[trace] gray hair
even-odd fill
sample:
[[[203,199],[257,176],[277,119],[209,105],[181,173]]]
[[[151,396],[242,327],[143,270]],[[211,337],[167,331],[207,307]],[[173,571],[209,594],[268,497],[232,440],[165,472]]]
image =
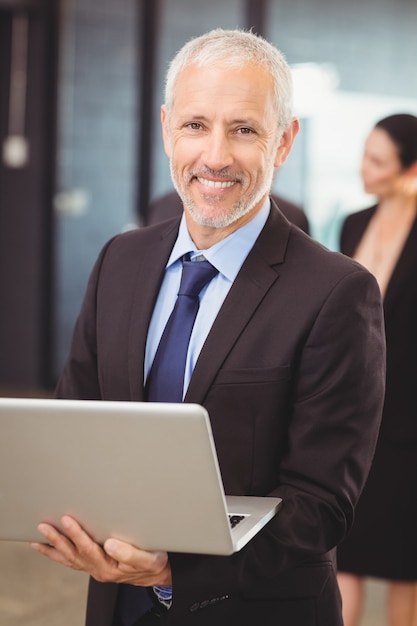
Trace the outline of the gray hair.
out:
[[[254,63],[264,68],[272,77],[274,89],[278,128],[281,133],[289,127],[293,118],[292,106],[292,77],[290,68],[283,54],[265,39],[248,31],[236,30],[225,30],[218,28],[198,37],[193,38],[185,44],[171,61],[166,77],[165,94],[165,102],[168,118],[171,114],[174,98],[176,82],[180,73],[190,65],[207,66],[218,65],[229,68],[240,68],[249,63]]]

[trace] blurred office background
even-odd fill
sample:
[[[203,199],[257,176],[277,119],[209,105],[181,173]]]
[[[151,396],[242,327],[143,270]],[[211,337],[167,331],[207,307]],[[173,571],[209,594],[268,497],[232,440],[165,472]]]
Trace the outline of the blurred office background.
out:
[[[397,111],[417,112],[417,1],[413,0],[226,0],[0,0],[0,395],[49,395],[62,366],[91,267],[103,243],[117,232],[144,224],[149,201],[171,188],[168,163],[163,151],[159,125],[159,107],[163,99],[163,83],[168,61],[187,39],[214,27],[249,28],[265,36],[283,51],[294,70],[296,113],[301,117],[301,131],[289,160],[275,180],[275,191],[304,206],[315,237],[330,247],[337,248],[338,227],[344,214],[372,203],[362,192],[358,173],[364,138],[377,118]],[[87,577],[46,562],[26,546],[3,543],[0,548],[0,622],[12,626],[82,625]],[[368,626],[383,624],[381,585],[375,584],[364,622]]]
[[[159,122],[159,108],[163,98],[164,75],[170,58],[187,39],[214,27],[252,28],[278,46],[285,54],[294,71],[296,113],[301,117],[301,129],[291,156],[274,181],[275,191],[304,206],[315,237],[330,247],[337,248],[338,227],[343,214],[372,203],[362,192],[358,173],[364,138],[377,118],[395,111],[417,112],[416,36],[417,6],[416,0],[290,0],[20,0],[0,0],[0,389],[51,390],[68,351],[71,333],[92,265],[104,242],[117,232],[144,224],[149,201],[171,188],[168,161],[163,151]]]

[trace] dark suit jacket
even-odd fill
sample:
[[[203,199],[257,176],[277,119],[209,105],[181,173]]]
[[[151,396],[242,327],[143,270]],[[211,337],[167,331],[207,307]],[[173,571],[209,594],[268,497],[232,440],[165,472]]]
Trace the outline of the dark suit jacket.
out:
[[[417,442],[417,394],[416,390],[417,376],[417,221],[416,218],[389,282],[384,299],[384,306],[387,352],[387,372],[386,397],[380,433],[381,440],[408,444]],[[346,219],[342,228],[341,239],[341,249],[345,254],[352,256],[377,207],[374,206],[350,215]]]
[[[209,412],[226,494],[278,495],[285,501],[282,510],[243,550],[230,557],[170,554],[175,602],[160,624],[174,625],[259,624],[341,626],[340,599],[335,576],[334,549],[352,523],[353,510],[369,469],[379,426],[384,384],[384,344],[380,295],[375,279],[358,264],[338,253],[330,252],[293,225],[273,205],[267,223],[243,265],[215,321],[195,367],[185,401],[203,404]],[[59,397],[136,401],[144,401],[143,368],[147,330],[168,257],[178,233],[178,217],[159,224],[117,236],[105,246],[94,268],[76,327],[71,351],[56,392]],[[87,626],[110,626],[118,585],[91,582],[87,615]]]
[[[174,191],[167,193],[153,201],[149,206],[146,222],[148,226],[170,218],[171,217],[182,215],[183,207],[182,202],[178,194]],[[277,195],[271,195],[274,201],[289,221],[297,226],[308,234],[310,232],[308,219],[304,211],[297,205]]]

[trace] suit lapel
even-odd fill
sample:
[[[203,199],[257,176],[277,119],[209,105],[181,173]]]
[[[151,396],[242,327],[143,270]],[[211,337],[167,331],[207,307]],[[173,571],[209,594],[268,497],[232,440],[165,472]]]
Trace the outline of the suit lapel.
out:
[[[267,223],[244,263],[238,275],[215,320],[198,359],[186,394],[185,401],[190,402],[202,402],[222,364],[268,292],[278,279],[279,275],[278,266],[284,259],[291,225],[274,206],[271,210]]]
[[[414,278],[417,243],[417,217],[413,224],[408,237],[388,283],[383,303],[386,318],[388,317],[393,307],[398,300],[400,294]],[[344,253],[352,256],[377,208],[377,204],[369,209],[352,216],[351,232],[343,250]],[[411,272],[413,275],[410,279]]]
[[[341,249],[343,253],[351,257],[353,257],[357,247],[368,225],[376,210],[377,205],[353,214],[347,218],[347,227],[346,231],[342,231]]]
[[[140,247],[140,256],[138,260],[138,270],[136,280],[136,285],[133,299],[132,314],[130,326],[128,351],[130,392],[132,401],[144,401],[143,381],[144,373],[144,361],[147,333],[153,309],[163,277],[166,264],[178,233],[179,220],[178,220],[161,230],[156,230],[153,237],[149,236],[143,238],[143,243]]]

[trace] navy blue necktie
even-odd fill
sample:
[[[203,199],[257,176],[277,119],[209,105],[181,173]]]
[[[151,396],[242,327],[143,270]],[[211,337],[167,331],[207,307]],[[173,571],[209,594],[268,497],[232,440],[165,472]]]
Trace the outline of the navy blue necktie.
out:
[[[185,368],[189,342],[199,307],[199,295],[203,287],[219,272],[207,260],[199,261],[193,261],[183,258],[183,267],[181,281],[175,305],[166,325],[159,343],[148,377],[146,388],[147,401],[158,402],[182,402],[183,393]],[[118,605],[120,615],[124,626],[131,626],[152,607],[152,602],[146,588],[127,585],[120,585]]]
[[[183,259],[183,267],[181,281],[175,305],[166,325],[158,346],[152,366],[149,373],[146,387],[147,401],[164,402],[182,402],[186,360],[190,338],[199,307],[199,295],[203,287],[219,272],[207,260],[199,261],[192,261]]]

